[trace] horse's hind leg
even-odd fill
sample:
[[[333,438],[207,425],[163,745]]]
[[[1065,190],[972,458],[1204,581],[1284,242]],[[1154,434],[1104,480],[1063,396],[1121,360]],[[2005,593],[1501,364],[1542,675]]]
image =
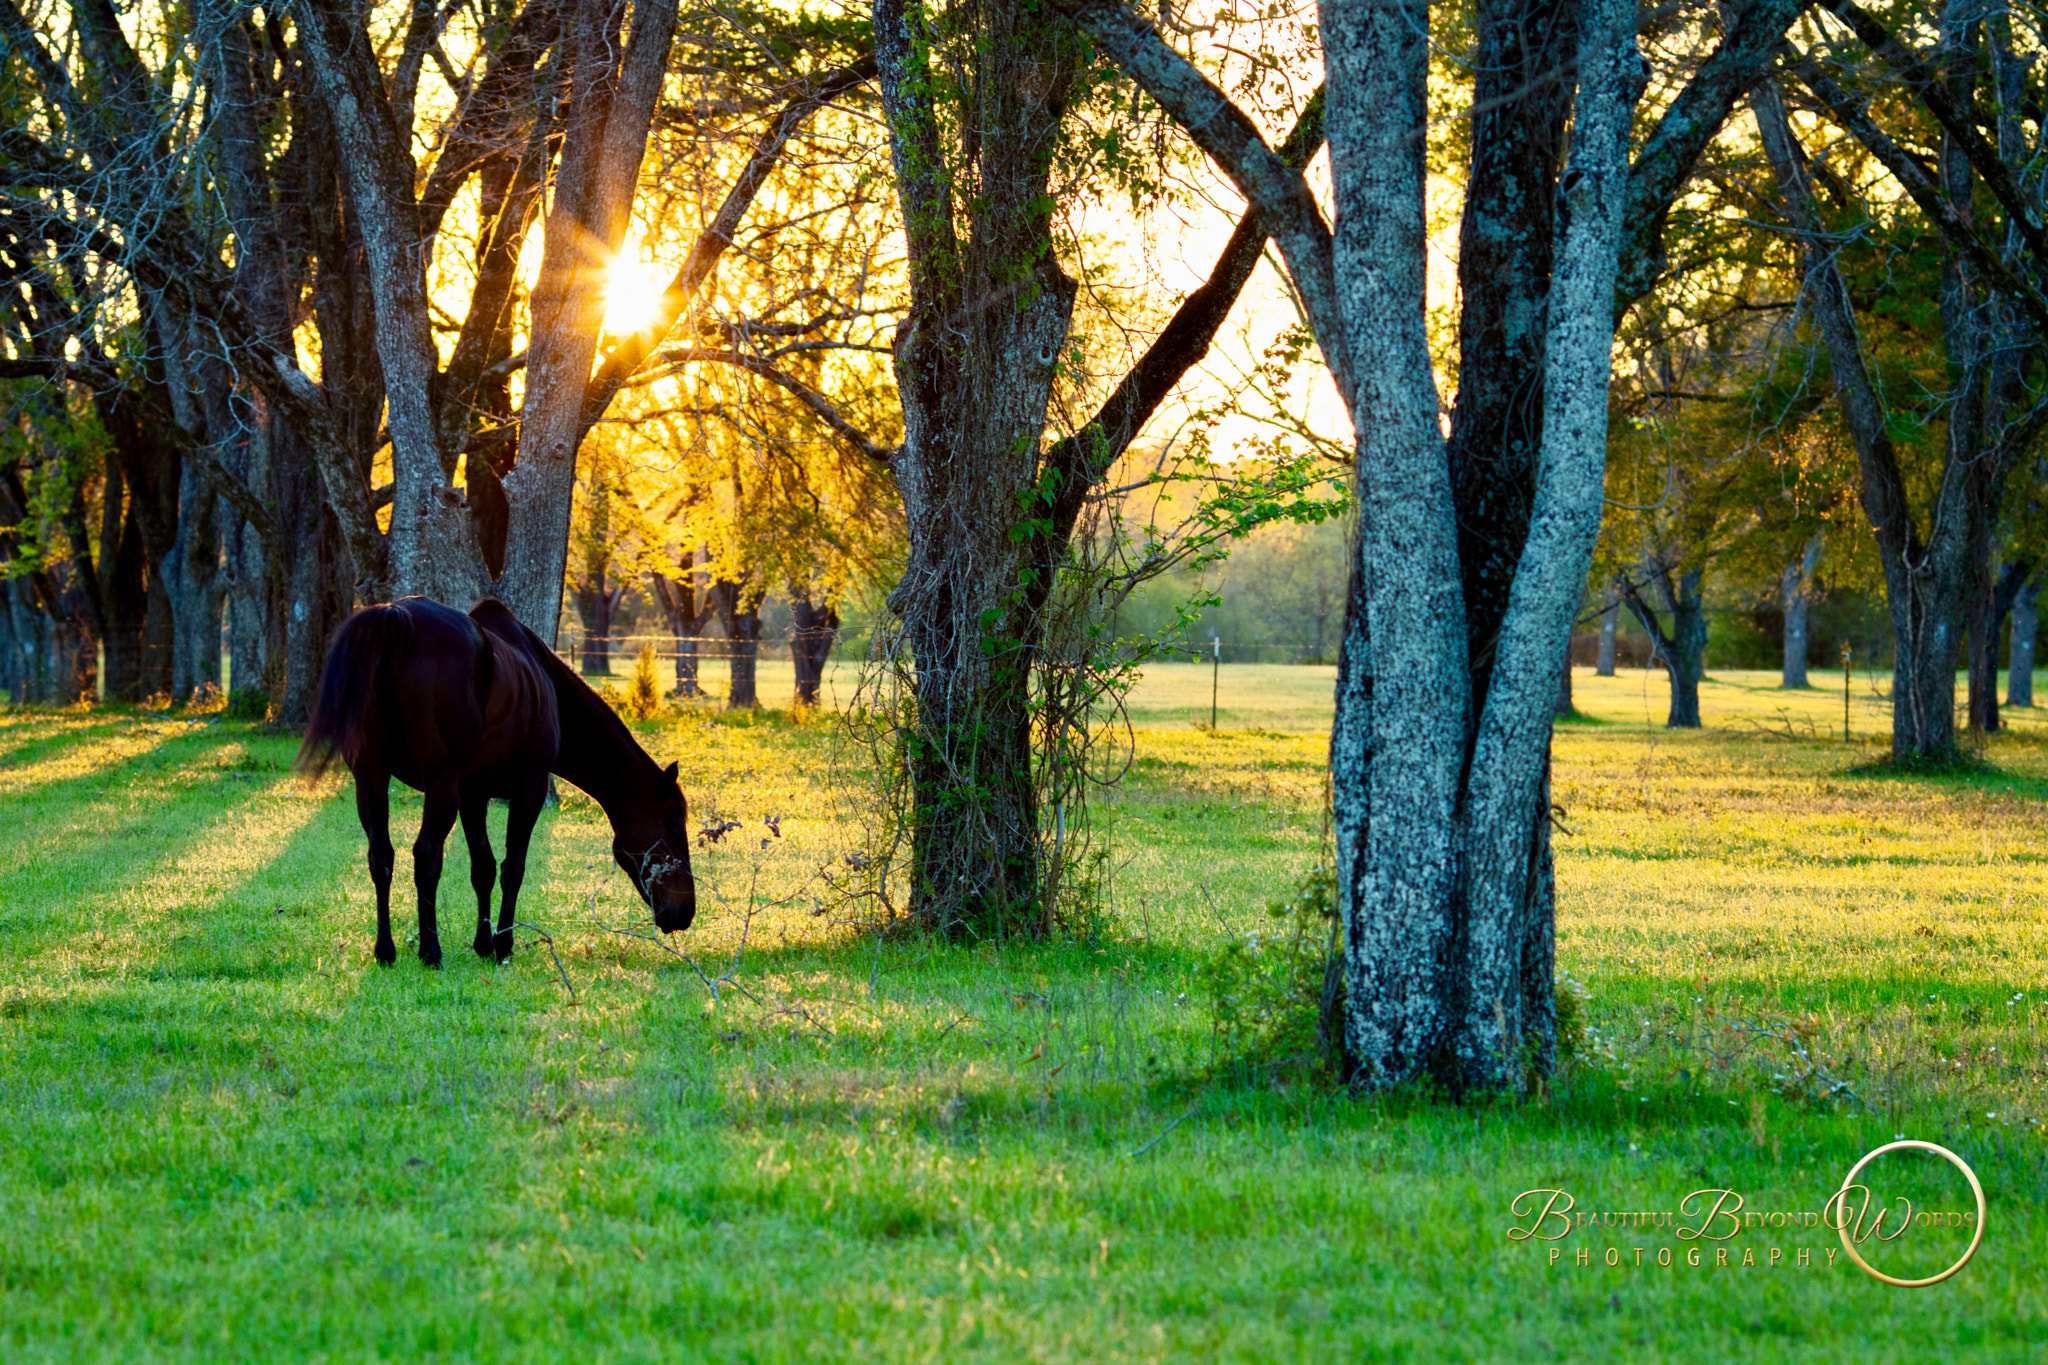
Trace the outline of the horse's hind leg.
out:
[[[442,956],[437,927],[436,896],[443,865],[445,842],[457,819],[459,803],[457,778],[449,777],[435,782],[426,789],[423,821],[414,849],[416,894],[418,899],[419,937],[418,953],[422,961],[430,967],[439,967]]]
[[[488,838],[487,815],[489,798],[481,782],[475,784],[465,783],[461,789],[460,814],[469,855],[471,884],[476,895],[478,922],[472,947],[476,954],[488,960],[496,957],[496,948],[490,920],[491,895],[498,867]]]
[[[500,915],[496,940],[496,953],[500,961],[510,960],[513,949],[513,928],[516,918],[516,904],[524,873],[529,843],[547,794],[547,773],[541,772],[523,780],[517,794],[512,798],[507,830],[505,859],[502,867]]]
[[[396,854],[389,835],[389,775],[366,767],[355,772],[356,800],[359,818],[368,838],[368,865],[375,890],[377,910],[377,934],[374,952],[377,962],[387,966],[395,963],[396,953],[390,926],[390,890]]]

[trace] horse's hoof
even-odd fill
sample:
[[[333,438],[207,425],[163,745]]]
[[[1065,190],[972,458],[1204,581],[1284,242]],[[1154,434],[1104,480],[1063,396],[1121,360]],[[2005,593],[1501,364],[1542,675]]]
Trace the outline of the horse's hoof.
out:
[[[381,942],[375,946],[374,955],[377,962],[381,965],[388,967],[395,964],[397,956],[395,944],[388,942]]]
[[[514,945],[514,936],[510,931],[497,934],[494,949],[496,961],[502,964],[510,961],[513,955]]]
[[[420,961],[427,967],[433,969],[439,969],[442,963],[442,953],[438,943],[430,946],[424,944],[419,951]]]
[[[472,948],[476,955],[488,961],[495,960],[497,954],[494,936],[486,934],[477,936],[473,941]]]

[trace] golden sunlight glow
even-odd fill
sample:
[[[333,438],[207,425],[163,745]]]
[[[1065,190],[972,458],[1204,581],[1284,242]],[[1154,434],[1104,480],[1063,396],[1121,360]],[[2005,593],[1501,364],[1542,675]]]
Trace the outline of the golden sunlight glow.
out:
[[[642,330],[654,322],[660,297],[672,278],[673,271],[659,263],[643,260],[638,240],[629,238],[617,255],[609,273],[603,329],[607,334],[622,335]]]

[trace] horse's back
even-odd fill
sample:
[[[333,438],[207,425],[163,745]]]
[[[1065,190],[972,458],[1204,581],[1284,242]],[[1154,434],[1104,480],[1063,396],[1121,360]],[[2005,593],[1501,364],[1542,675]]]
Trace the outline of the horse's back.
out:
[[[551,769],[560,748],[560,726],[557,696],[543,662],[534,655],[534,640],[495,599],[485,599],[472,613],[492,662],[484,706],[484,723],[473,770],[499,775]]]
[[[392,771],[410,784],[423,786],[435,776],[463,768],[483,728],[483,707],[476,685],[479,659],[487,647],[480,633],[464,614],[425,597],[401,598],[391,606],[405,612],[413,626],[411,648],[392,660],[390,689],[385,701],[392,709],[392,728],[405,739]]]

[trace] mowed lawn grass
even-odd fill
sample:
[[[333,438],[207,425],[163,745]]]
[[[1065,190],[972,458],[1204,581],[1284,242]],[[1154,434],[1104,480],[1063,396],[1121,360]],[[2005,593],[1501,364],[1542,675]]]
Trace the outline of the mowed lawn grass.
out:
[[[952,947],[861,933],[819,880],[859,840],[858,763],[826,723],[692,710],[638,728],[658,757],[679,759],[694,816],[742,822],[697,857],[701,916],[673,954],[613,930],[650,928],[610,856],[602,815],[572,791],[537,833],[521,917],[553,935],[562,971],[529,933],[502,969],[463,953],[472,902],[459,835],[442,884],[446,970],[373,964],[371,894],[346,781],[308,788],[287,771],[295,742],[224,721],[144,712],[0,713],[0,1360],[2038,1360],[2048,1353],[2044,855],[2048,725],[2021,711],[1976,776],[1904,778],[1858,770],[1882,752],[1883,700],[1859,678],[1849,743],[1840,739],[1840,691],[1783,696],[1765,675],[1723,675],[1704,689],[1705,732],[1667,733],[1660,677],[1577,678],[1581,710],[1556,745],[1561,969],[1587,990],[1591,1054],[1540,1103],[1456,1106],[1412,1096],[1358,1102],[1218,1068],[1202,971],[1228,938],[1273,927],[1264,909],[1320,858],[1330,669],[1226,666],[1216,678],[1220,732],[1206,733],[1211,670],[1165,665],[1133,694],[1136,752],[1127,781],[1098,807],[1111,851],[1107,920],[1092,940]],[[1655,1266],[1670,1233],[1582,1236],[1590,1267],[1508,1238],[1510,1200],[1527,1188],[1570,1188],[1583,1209],[1668,1209],[1699,1187],[1737,1188],[1754,1208],[1818,1208],[1858,1155],[1901,1132],[1954,1146],[1984,1178],[1992,1215],[1977,1259],[1946,1285],[1908,1292],[1824,1261],[1827,1233],[1746,1237],[1789,1252],[1782,1267]],[[1861,1100],[1817,1105],[1766,1083],[1790,1053],[1764,1042],[1723,1070],[1709,1053],[1725,1020],[1799,1024],[1808,1049]],[[413,902],[402,851],[395,917],[404,946]],[[409,792],[394,804],[402,850],[420,813]]]

